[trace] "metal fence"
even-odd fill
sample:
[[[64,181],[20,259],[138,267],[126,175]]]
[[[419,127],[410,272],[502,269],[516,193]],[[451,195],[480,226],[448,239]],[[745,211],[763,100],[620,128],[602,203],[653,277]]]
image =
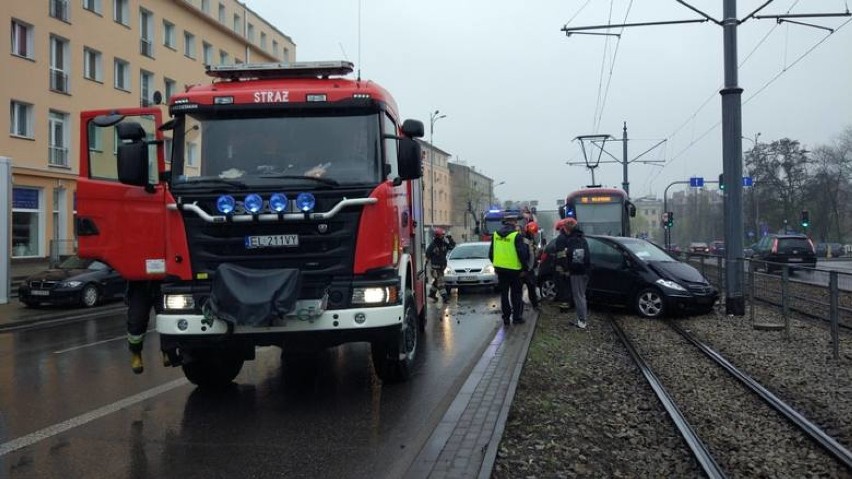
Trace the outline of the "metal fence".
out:
[[[769,263],[757,260],[743,259],[745,297],[749,308],[748,313],[753,324],[758,324],[755,318],[755,305],[762,304],[777,308],[781,314],[779,318],[760,318],[761,325],[783,328],[789,338],[790,332],[790,316],[794,313],[824,321],[830,331],[835,359],[839,354],[839,329],[852,330],[852,268],[845,270],[828,263],[816,268],[789,264]],[[725,261],[723,257],[704,255],[692,255],[688,260],[701,271],[703,275],[721,291],[725,292]]]

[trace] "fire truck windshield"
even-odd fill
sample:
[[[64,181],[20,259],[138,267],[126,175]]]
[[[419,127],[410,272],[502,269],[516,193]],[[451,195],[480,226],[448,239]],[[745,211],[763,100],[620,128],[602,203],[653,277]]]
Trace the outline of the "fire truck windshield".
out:
[[[239,115],[230,112],[226,117],[221,114],[189,114],[177,118],[174,157],[183,161],[174,161],[173,185],[200,184],[208,180],[236,180],[245,183],[279,182],[289,180],[318,180],[327,185],[344,184],[377,184],[381,179],[381,166],[379,123],[377,114],[343,115],[323,115],[262,117]]]

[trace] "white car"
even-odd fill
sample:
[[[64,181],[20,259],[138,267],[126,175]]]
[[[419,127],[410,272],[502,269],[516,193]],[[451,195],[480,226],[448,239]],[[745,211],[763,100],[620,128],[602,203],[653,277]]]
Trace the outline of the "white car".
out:
[[[490,242],[474,242],[457,245],[447,256],[447,266],[444,273],[445,285],[447,292],[452,288],[477,287],[494,287],[499,283],[493,266],[488,257]]]

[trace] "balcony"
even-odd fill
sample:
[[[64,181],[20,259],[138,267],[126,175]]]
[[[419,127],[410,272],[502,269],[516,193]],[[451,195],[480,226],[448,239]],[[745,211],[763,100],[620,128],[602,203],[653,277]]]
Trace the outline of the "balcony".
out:
[[[69,18],[69,9],[68,0],[50,0],[49,6],[50,12],[50,16],[63,21],[68,22]]]
[[[64,71],[51,68],[50,73],[50,89],[57,92],[65,93],[69,93],[68,82],[68,75]]]
[[[140,52],[141,54],[150,58],[153,58],[153,44],[150,39],[140,38]]]
[[[68,158],[68,147],[50,146],[49,149],[49,158],[48,156],[49,165],[52,166],[69,167]]]

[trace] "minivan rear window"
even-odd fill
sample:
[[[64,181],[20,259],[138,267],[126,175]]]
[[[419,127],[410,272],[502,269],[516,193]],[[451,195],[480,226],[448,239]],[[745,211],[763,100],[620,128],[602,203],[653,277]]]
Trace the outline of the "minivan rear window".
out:
[[[778,243],[778,251],[785,253],[792,253],[793,250],[797,250],[801,253],[811,251],[811,246],[806,238],[779,238]]]

